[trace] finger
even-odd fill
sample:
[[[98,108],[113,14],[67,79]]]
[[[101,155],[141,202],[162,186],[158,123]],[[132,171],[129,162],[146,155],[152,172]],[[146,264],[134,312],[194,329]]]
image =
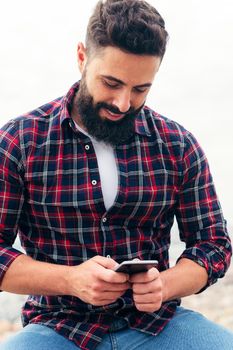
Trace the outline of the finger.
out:
[[[129,275],[124,273],[116,272],[112,270],[108,269],[104,269],[101,275],[103,281],[110,283],[124,283],[128,282],[129,278]]]
[[[106,291],[119,292],[123,292],[129,289],[131,289],[131,284],[127,282],[128,283],[122,283],[124,284],[118,283],[106,283],[106,284],[103,290]]]
[[[108,283],[104,281],[100,280],[99,280],[92,284],[92,289],[96,291],[107,292],[109,291],[114,292],[123,292],[131,288],[131,284],[127,282],[125,283]]]
[[[159,272],[156,268],[152,268],[145,272],[137,273],[130,276],[129,281],[129,282],[134,283],[143,283],[150,282],[158,278],[160,273]]]
[[[129,275],[124,273],[115,272],[114,270],[119,264],[114,261],[114,260],[110,258],[106,258],[101,256],[96,256],[93,258],[92,259],[101,267],[105,269],[100,269],[100,273],[101,272],[99,276],[102,280],[111,283],[124,283],[128,281],[129,277]]]
[[[112,269],[117,268],[115,267],[119,265],[119,264],[111,258],[108,258],[101,256],[98,255],[94,257],[91,259],[100,265],[108,269]]]
[[[147,304],[135,304],[135,308],[136,307],[138,311],[150,313],[157,311],[161,308],[161,303],[159,303],[153,304],[149,303]]]
[[[161,296],[157,295],[156,295],[153,293],[146,293],[148,294],[141,295],[135,294],[133,295],[133,299],[136,304],[143,304],[154,303],[157,298],[160,302],[161,300]]]
[[[156,279],[155,281],[143,283],[133,283],[132,286],[133,293],[138,294],[142,294],[151,293],[157,291],[161,289],[161,285],[159,281],[157,283]]]
[[[91,304],[94,305],[106,303],[110,303],[115,301],[119,298],[121,297],[122,293],[116,292],[106,292],[102,293],[92,293],[90,300]]]
[[[145,283],[134,283],[132,286],[133,293],[136,294],[144,295],[144,294],[157,292],[157,293],[162,291],[162,283],[160,279],[159,278],[151,282]]]

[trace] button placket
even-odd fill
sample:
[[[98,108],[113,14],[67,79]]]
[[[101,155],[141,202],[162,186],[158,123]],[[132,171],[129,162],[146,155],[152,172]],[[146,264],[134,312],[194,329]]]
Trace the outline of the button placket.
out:
[[[106,255],[113,253],[109,251],[108,241],[109,243],[111,240],[109,229],[109,222],[106,211],[105,213],[101,219],[101,227],[103,235],[103,243],[102,252],[103,256],[108,256]]]

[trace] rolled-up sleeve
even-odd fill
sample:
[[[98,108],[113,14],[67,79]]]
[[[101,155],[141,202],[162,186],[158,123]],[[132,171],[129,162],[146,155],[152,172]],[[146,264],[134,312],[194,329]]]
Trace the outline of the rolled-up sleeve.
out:
[[[17,126],[17,122],[10,122],[0,130],[0,284],[5,273],[14,259],[22,253],[12,247],[13,244],[17,235],[18,225],[20,219],[20,215],[23,204],[23,186],[22,171],[23,165],[19,142]]]
[[[178,260],[182,258],[187,258],[193,260],[206,269],[208,276],[208,280],[207,284],[202,290],[206,289],[210,285],[214,283],[220,278],[224,276],[230,264],[232,251],[230,238],[227,231],[226,224],[213,182],[206,156],[196,140],[190,133],[187,133],[184,144],[184,150],[182,166],[182,182],[179,191],[176,210],[176,214],[181,240],[186,243],[186,248]]]

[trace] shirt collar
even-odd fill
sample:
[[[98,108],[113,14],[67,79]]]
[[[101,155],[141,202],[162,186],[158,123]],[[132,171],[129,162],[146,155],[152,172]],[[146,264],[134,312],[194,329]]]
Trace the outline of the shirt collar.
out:
[[[137,117],[135,121],[135,132],[141,135],[150,137],[151,135],[147,121],[146,117],[146,113],[145,112],[147,108],[145,107],[143,107]]]
[[[65,120],[67,120],[71,121],[71,114],[70,116],[73,100],[75,95],[77,91],[79,86],[79,82],[76,82],[70,89],[67,94],[63,97],[61,108],[61,112],[60,119],[61,125],[63,124]],[[143,107],[137,117],[135,121],[135,131],[136,133],[141,135],[150,137],[151,136],[145,114],[146,107]]]
[[[61,125],[63,124],[65,120],[71,120],[71,112],[73,100],[77,91],[79,86],[79,82],[74,83],[68,92],[63,98],[62,100],[61,107],[60,121]]]

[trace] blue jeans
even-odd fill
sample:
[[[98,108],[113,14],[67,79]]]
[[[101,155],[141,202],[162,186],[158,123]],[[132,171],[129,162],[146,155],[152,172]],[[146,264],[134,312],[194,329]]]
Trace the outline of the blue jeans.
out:
[[[112,330],[106,334],[101,344],[95,350],[189,350],[233,350],[233,332],[230,331],[208,320],[199,313],[179,307],[178,308],[176,314],[164,329],[158,336],[153,336],[137,331],[126,328],[116,331]],[[65,338],[46,326],[32,324],[27,326],[21,331],[7,340],[6,342],[0,345],[0,350],[76,350],[81,349],[72,342]]]

